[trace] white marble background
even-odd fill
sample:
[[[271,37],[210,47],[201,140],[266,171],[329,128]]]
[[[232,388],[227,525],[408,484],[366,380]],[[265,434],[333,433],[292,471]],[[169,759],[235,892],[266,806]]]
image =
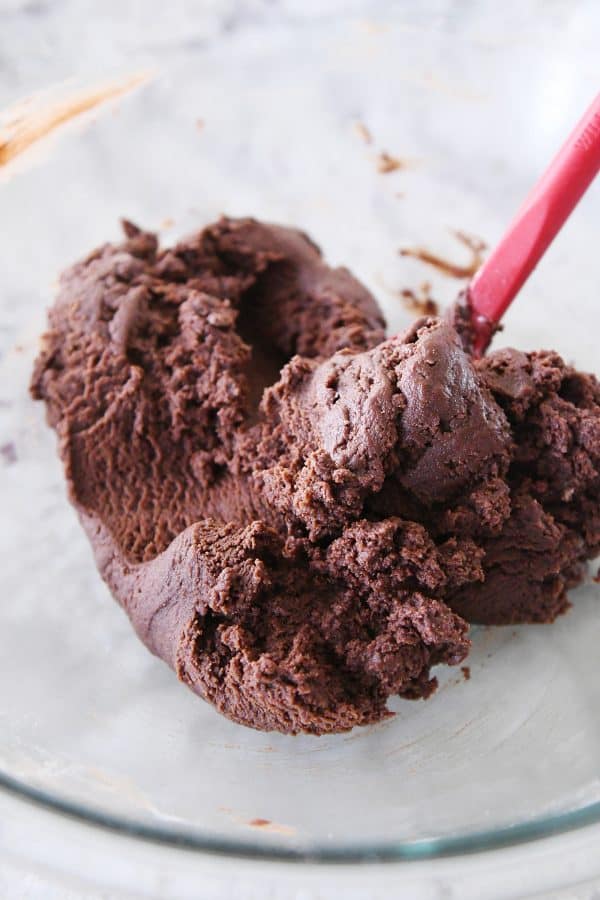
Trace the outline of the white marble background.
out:
[[[399,246],[420,243],[457,259],[465,258],[448,228],[463,228],[493,243],[567,128],[594,93],[597,76],[597,2],[565,0],[498,3],[493,0],[405,2],[222,0],[159,2],[0,1],[0,108],[22,96],[68,79],[88,84],[141,69],[153,69],[157,79],[133,100],[122,100],[119,121],[98,113],[102,128],[86,132],[66,154],[54,154],[48,167],[4,187],[0,226],[7,233],[25,205],[31,213],[31,237],[38,242],[35,272],[24,278],[24,254],[4,244],[3,263],[19,290],[14,302],[37,304],[60,268],[94,244],[116,234],[115,219],[125,213],[157,228],[168,215],[176,220],[169,238],[224,211],[237,214],[253,213],[301,225],[312,232],[332,262],[347,263],[373,288],[395,328],[409,320],[394,292],[429,277],[441,302],[451,301],[459,284],[396,255]],[[507,339],[528,346],[551,345],[579,263],[586,262],[586,277],[577,285],[580,309],[595,307],[593,227],[600,197],[595,186],[522,294],[538,298],[537,304],[523,302],[507,316]],[[583,365],[595,365],[595,339],[583,326],[562,349]],[[382,148],[415,162],[409,171],[383,176],[376,174],[374,156]],[[211,89],[215,71],[224,94],[248,89],[253,104],[234,121],[226,101]],[[68,166],[69,180],[63,187],[64,206],[50,235],[44,225],[50,205],[59,202],[47,183],[60,183]],[[351,126],[360,118],[375,136],[373,148],[362,146]],[[122,141],[124,165],[117,169],[115,142]],[[202,138],[193,128],[196,115],[207,122]],[[131,179],[126,157],[135,157],[136,179]],[[4,321],[5,348],[12,338]],[[89,186],[105,183],[104,194]]]
[[[155,71],[156,79],[139,93],[66,129],[18,174],[0,184],[1,267],[3,282],[0,352],[10,355],[16,342],[39,329],[57,270],[96,243],[116,235],[115,219],[123,213],[157,229],[167,216],[176,221],[167,238],[197,226],[221,212],[252,213],[301,225],[312,232],[334,262],[349,264],[377,294],[394,329],[410,318],[397,298],[397,288],[431,278],[436,296],[445,304],[460,285],[397,256],[399,245],[423,243],[448,256],[462,257],[448,226],[462,228],[493,242],[565,131],[598,87],[600,6],[595,0],[508,0],[428,0],[422,3],[355,0],[208,0],[167,2],[122,0],[0,0],[0,109],[23,96],[66,81],[89,84],[145,68]],[[409,896],[413,898],[570,897],[591,900],[600,896],[600,838],[598,828],[522,848],[459,861],[354,870],[242,865],[235,876],[228,862],[127,844],[0,797],[0,897],[49,898],[149,897],[296,898]],[[557,324],[564,350],[584,365],[597,368],[597,334],[588,323],[596,308],[600,266],[597,242],[600,193],[596,184],[507,319],[507,338],[525,347],[557,343]],[[414,168],[386,176],[376,173],[375,155],[381,148],[415,161]],[[249,82],[254,106],[232,118],[226,97]],[[359,119],[373,132],[374,146],[366,147],[352,130]],[[195,128],[195,117],[206,120],[203,130]],[[216,70],[222,94],[212,88]],[[118,166],[120,145],[126,165]]]

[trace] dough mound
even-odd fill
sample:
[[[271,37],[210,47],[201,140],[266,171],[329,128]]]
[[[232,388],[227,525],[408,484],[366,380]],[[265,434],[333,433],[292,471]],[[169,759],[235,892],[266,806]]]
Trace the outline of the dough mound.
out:
[[[156,237],[125,221],[125,242],[104,245],[64,273],[32,381],[32,395],[45,401],[49,423],[56,429],[70,494],[94,549],[99,570],[145,644],[171,666],[185,683],[233,720],[259,729],[320,734],[342,731],[387,717],[387,697],[423,698],[436,688],[431,666],[460,663],[468,653],[467,620],[494,623],[551,621],[568,607],[566,590],[582,580],[585,561],[600,550],[600,387],[594,378],[571,370],[555,353],[504,350],[473,364],[452,325],[435,318],[419,319],[403,337],[385,340],[383,319],[374,298],[345,268],[329,269],[316,246],[302,232],[251,220],[223,219],[174,247],[160,251]]]

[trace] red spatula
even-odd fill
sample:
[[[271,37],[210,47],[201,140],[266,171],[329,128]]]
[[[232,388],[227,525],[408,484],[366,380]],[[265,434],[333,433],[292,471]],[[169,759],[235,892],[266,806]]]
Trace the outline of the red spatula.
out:
[[[500,242],[473,278],[467,290],[467,301],[471,315],[474,355],[481,356],[485,351],[502,316],[600,169],[600,93],[586,112],[546,171],[530,193]]]

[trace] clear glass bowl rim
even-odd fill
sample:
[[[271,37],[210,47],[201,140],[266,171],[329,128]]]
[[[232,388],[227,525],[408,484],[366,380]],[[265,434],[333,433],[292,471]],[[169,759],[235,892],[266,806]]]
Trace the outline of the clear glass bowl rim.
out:
[[[527,822],[497,829],[481,830],[439,838],[343,845],[304,844],[300,847],[267,846],[248,841],[237,841],[183,829],[142,823],[125,817],[112,815],[92,806],[87,806],[30,785],[0,770],[0,790],[31,805],[84,824],[100,828],[113,834],[161,845],[167,848],[182,849],[219,856],[278,862],[317,864],[343,863],[348,864],[383,862],[410,862],[462,856],[495,850],[510,848],[544,838],[560,835],[600,823],[600,802],[592,803],[578,809],[535,818]]]

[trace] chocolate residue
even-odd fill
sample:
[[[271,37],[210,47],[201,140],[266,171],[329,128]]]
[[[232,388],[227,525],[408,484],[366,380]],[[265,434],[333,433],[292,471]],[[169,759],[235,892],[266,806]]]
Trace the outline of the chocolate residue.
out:
[[[0,138],[0,167],[4,166],[59,127],[80,115],[91,110],[105,102],[125,94],[147,81],[149,77],[147,73],[132,76],[123,81],[110,84],[78,94],[66,100],[44,108],[32,108],[28,113],[16,113],[4,124]]]
[[[264,818],[255,818],[246,823],[252,827],[256,827],[273,834],[277,834],[290,836],[296,834],[296,829],[290,826],[277,823]]]
[[[404,289],[400,291],[400,296],[403,303],[407,310],[421,316],[436,316],[439,312],[439,308],[437,303],[431,295],[431,282],[423,281],[416,291],[409,289]]]
[[[10,441],[0,446],[0,455],[6,465],[10,465],[16,463],[18,458],[15,445],[13,441]]]
[[[471,675],[471,671],[470,666],[462,666],[461,669],[465,682],[466,681],[470,680]]]
[[[269,833],[290,836],[296,835],[296,829],[292,826],[275,822],[266,818],[260,817],[253,818],[249,820],[246,817],[230,807],[224,806],[219,806],[219,811],[229,816],[236,824],[248,827],[259,828],[264,831]]]
[[[377,171],[382,174],[386,174],[398,170],[403,169],[408,167],[408,163],[399,157],[393,156],[382,150],[378,156],[377,161]]]
[[[367,144],[372,144],[373,140],[371,132],[363,122],[359,121],[354,123],[354,128],[359,137]]]
[[[485,242],[480,239],[458,230],[451,231],[459,241],[471,251],[471,259],[467,265],[456,264],[422,247],[402,248],[399,252],[401,256],[412,257],[434,267],[443,273],[452,277],[463,279],[471,278],[478,270],[483,260],[483,254],[487,246]]]

